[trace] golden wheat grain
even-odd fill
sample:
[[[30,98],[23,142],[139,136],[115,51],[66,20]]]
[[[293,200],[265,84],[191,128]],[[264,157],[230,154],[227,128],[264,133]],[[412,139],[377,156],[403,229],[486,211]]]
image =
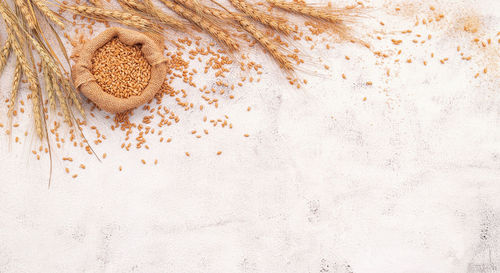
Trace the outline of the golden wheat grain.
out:
[[[171,2],[168,0],[161,0],[167,7],[175,12],[182,17],[190,21],[194,24],[200,28],[205,31],[218,41],[231,49],[238,49],[239,45],[226,31],[216,25],[206,18],[202,17],[196,13],[178,4]]]
[[[21,65],[19,61],[17,61],[16,64],[13,80],[11,94],[8,106],[8,117],[11,118],[14,110],[15,102],[16,102],[19,90],[20,82],[22,74],[22,69]]]
[[[257,21],[274,29],[282,32],[286,34],[293,32],[293,28],[289,25],[286,19],[268,14],[257,9],[248,4],[245,0],[229,0],[234,7],[247,15]]]
[[[33,0],[33,1],[35,5],[43,15],[55,24],[59,26],[60,28],[64,29],[65,27],[64,23],[62,21],[53,11],[48,8],[44,0]]]

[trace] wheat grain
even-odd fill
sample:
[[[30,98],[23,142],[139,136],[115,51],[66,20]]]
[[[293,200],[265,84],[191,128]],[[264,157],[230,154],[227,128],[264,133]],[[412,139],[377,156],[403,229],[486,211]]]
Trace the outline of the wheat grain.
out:
[[[293,28],[288,24],[287,20],[283,18],[270,15],[259,10],[255,8],[250,5],[244,0],[229,0],[234,7],[247,15],[257,21],[274,29],[282,32],[286,34],[293,32]]]
[[[19,61],[17,61],[14,74],[12,86],[11,94],[8,106],[8,117],[12,117],[13,112],[15,104],[19,90],[20,82],[22,74],[22,69],[21,65]]]
[[[168,0],[161,0],[167,7],[175,12],[182,17],[190,21],[197,26],[208,33],[218,41],[231,49],[238,49],[239,45],[227,32],[213,23],[207,19],[188,9],[178,4],[171,2]]]
[[[33,1],[35,5],[40,11],[46,17],[55,24],[59,26],[60,28],[64,29],[65,27],[64,23],[62,21],[53,11],[49,9],[44,1],[45,0],[33,0]]]

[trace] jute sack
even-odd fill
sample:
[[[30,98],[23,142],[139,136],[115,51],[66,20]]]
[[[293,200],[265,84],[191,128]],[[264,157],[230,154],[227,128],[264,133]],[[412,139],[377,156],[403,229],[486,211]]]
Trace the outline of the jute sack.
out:
[[[106,30],[93,39],[87,42],[79,47],[75,48],[73,56],[76,58],[75,63],[72,67],[72,77],[75,87],[84,95],[96,104],[100,108],[111,113],[120,113],[137,107],[150,101],[160,89],[166,77],[167,65],[167,60],[163,53],[163,39],[152,35],[150,37],[141,33],[127,29],[114,27]],[[91,72],[92,63],[91,62],[95,51],[115,38],[117,38],[123,43],[130,46],[139,44],[142,45],[141,51],[143,52],[145,58],[151,66],[151,75],[149,83],[140,95],[126,98],[119,98],[107,93],[97,84],[96,80]]]

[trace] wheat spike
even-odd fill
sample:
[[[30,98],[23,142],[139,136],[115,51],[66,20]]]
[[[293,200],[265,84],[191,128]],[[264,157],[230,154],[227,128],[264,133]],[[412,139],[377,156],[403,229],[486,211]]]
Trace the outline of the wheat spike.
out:
[[[21,77],[22,75],[22,69],[21,65],[19,61],[17,61],[15,69],[12,87],[11,94],[8,106],[8,117],[11,118],[14,110],[15,102],[16,102],[19,90]]]
[[[269,52],[274,59],[279,63],[280,67],[288,71],[293,71],[294,68],[290,60],[280,51],[278,46],[272,42],[272,40],[267,37],[259,30],[248,20],[241,16],[237,14],[233,14],[236,20],[244,30],[251,34],[256,41],[265,49]]]
[[[51,79],[47,66],[45,62],[43,62],[42,65],[43,75],[44,79],[45,89],[46,90],[48,95],[49,105],[53,109],[55,109],[55,101],[53,95],[54,97],[54,92]]]
[[[132,14],[128,12],[119,11],[115,10],[109,10],[101,8],[88,6],[71,6],[63,5],[62,7],[73,12],[86,17],[108,19],[112,19],[117,21],[122,24],[127,25],[141,29],[141,28],[145,28],[150,30],[154,30],[158,31],[158,28],[150,21],[137,15]]]
[[[140,11],[148,13],[159,21],[168,25],[172,27],[174,27],[181,30],[185,29],[185,26],[181,21],[174,18],[168,15],[159,9],[149,0],[144,0],[144,4],[140,7],[144,9]],[[125,0],[128,1],[134,1],[135,3],[135,0]]]
[[[182,17],[190,21],[197,26],[208,33],[218,41],[231,49],[238,49],[239,45],[228,33],[207,19],[202,17],[196,13],[178,4],[171,2],[168,0],[161,0],[167,7],[175,12]]]
[[[219,19],[235,19],[229,13],[215,8],[208,7],[204,5],[202,5],[199,1],[195,0],[174,0],[177,4],[181,5],[198,13],[199,14],[203,14],[212,16]]]
[[[58,82],[56,78],[54,77],[52,77],[52,85],[54,89],[58,100],[61,107],[62,108],[65,121],[66,122],[70,125],[72,125],[71,117],[68,105],[66,100],[62,92]]]
[[[342,22],[349,13],[347,11],[351,9],[353,8],[339,9],[334,9],[327,7],[315,7],[309,6],[305,4],[301,4],[293,2],[289,2],[281,0],[266,0],[272,5],[287,11],[299,14],[313,18],[319,19],[333,23],[338,23]]]
[[[76,92],[74,88],[72,88],[72,86],[70,82],[67,78],[62,78],[61,81],[62,81],[62,85],[65,89],[66,93],[70,93],[69,94],[71,100],[76,106],[83,118],[84,116],[85,118],[85,110],[84,110],[82,105],[76,94]]]
[[[287,20],[283,18],[273,16],[259,10],[255,8],[250,5],[244,0],[229,0],[234,7],[247,15],[257,21],[274,29],[282,32],[286,34],[293,32],[293,27],[289,26]]]
[[[33,106],[33,110],[35,122],[36,131],[40,138],[43,138],[42,117],[41,118],[39,95],[38,80],[36,75],[32,69],[25,55],[19,42],[16,38],[12,38],[12,47],[15,55],[16,55],[19,62],[27,78],[29,84],[29,88],[31,91],[31,98]]]
[[[9,36],[1,50],[0,55],[0,73],[2,72],[5,67],[5,66],[10,55],[11,49],[11,39],[10,34]]]
[[[26,1],[20,0],[15,0],[15,3],[18,8],[25,19],[26,22],[29,28],[29,29],[34,30],[36,27],[35,19],[34,16],[30,10],[31,5],[31,1],[29,0],[24,0]]]
[[[66,28],[65,27],[64,23],[62,21],[53,11],[49,9],[44,1],[45,0],[33,0],[33,1],[35,5],[39,10],[42,14],[55,24],[59,26],[62,29]]]
[[[95,6],[101,8],[103,7],[102,1],[100,0],[89,0],[90,3]]]

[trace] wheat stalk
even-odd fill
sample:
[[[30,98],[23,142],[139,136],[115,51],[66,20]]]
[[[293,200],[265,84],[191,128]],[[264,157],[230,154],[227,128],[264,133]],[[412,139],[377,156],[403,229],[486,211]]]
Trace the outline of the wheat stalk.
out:
[[[17,60],[14,74],[12,87],[11,94],[8,106],[8,117],[12,119],[12,116],[15,104],[19,90],[21,77],[22,75],[22,67],[19,61],[18,62]]]
[[[33,1],[35,5],[39,10],[42,14],[55,24],[59,26],[62,29],[66,28],[65,27],[64,23],[62,21],[53,11],[48,8],[44,1],[45,0],[33,0]]]
[[[239,45],[227,32],[210,21],[208,19],[201,16],[197,13],[190,10],[178,4],[172,2],[168,0],[161,0],[167,7],[175,12],[182,17],[190,21],[197,26],[208,33],[218,41],[231,49],[239,49]]]
[[[286,34],[293,32],[293,28],[289,25],[286,19],[280,17],[276,17],[268,14],[257,9],[248,4],[245,0],[229,0],[234,7],[247,15],[257,21],[274,29],[282,32]]]

